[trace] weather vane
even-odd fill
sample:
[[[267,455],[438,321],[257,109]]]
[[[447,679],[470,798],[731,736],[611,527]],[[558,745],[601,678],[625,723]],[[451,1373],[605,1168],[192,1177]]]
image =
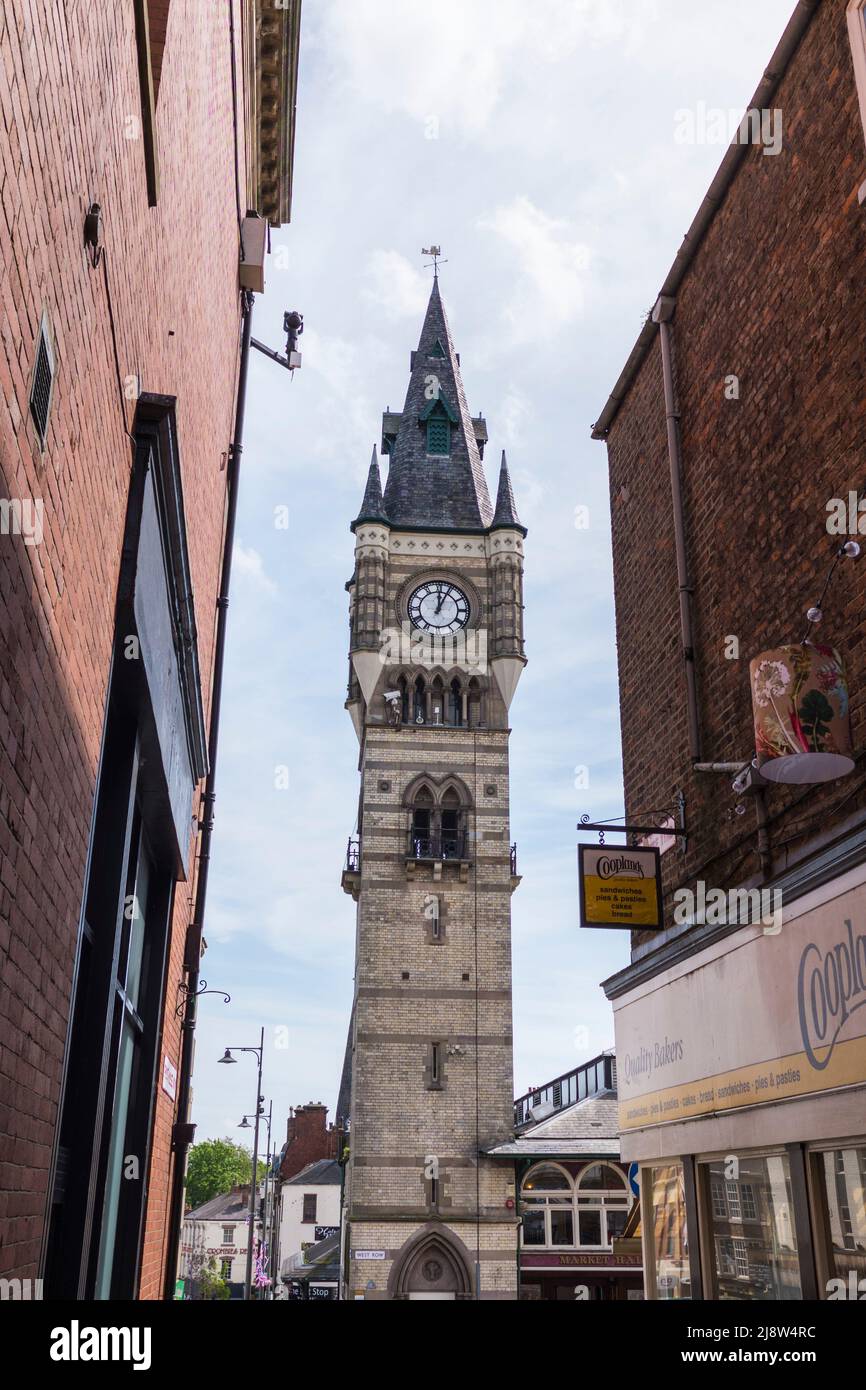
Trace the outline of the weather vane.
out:
[[[441,255],[441,247],[432,243],[430,248],[422,248],[422,254],[433,256],[432,264],[434,271],[434,279],[438,278],[438,262]],[[429,268],[429,262],[425,268]],[[446,259],[443,263],[447,263]]]

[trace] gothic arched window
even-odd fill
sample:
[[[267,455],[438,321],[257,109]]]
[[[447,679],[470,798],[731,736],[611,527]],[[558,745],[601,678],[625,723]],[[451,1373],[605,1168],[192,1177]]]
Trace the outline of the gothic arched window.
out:
[[[468,691],[467,713],[469,726],[475,728],[481,724],[482,698],[480,685],[477,677],[472,677],[469,682]]]
[[[426,722],[427,715],[426,700],[426,688],[423,676],[419,675],[415,680],[413,694],[413,723],[422,724]]]
[[[448,720],[449,724],[460,727],[463,722],[463,700],[461,682],[455,677],[451,682],[449,692],[449,715]]]
[[[431,691],[431,720],[433,724],[441,724],[445,722],[445,691],[441,677],[436,676],[432,682]]]
[[[428,787],[422,786],[415,795],[412,808],[412,831],[413,851],[416,858],[431,858],[433,840],[434,796]]]
[[[460,858],[462,854],[462,846],[461,805],[459,796],[453,788],[448,788],[442,796],[440,815],[441,823],[442,859]]]

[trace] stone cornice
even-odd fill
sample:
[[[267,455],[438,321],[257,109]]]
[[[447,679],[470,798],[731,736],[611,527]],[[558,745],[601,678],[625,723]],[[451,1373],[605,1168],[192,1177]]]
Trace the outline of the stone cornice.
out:
[[[296,118],[301,0],[248,0],[245,10],[244,37],[244,94],[247,129],[247,204],[275,227],[290,221]]]

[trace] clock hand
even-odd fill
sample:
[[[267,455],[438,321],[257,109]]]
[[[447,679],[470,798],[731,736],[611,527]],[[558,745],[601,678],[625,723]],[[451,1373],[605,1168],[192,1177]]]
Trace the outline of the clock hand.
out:
[[[438,615],[442,607],[446,593],[444,590],[440,590],[440,595],[439,602],[435,611]]]

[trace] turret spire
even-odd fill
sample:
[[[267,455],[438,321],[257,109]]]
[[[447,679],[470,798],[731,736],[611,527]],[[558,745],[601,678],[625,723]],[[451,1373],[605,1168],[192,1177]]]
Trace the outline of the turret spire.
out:
[[[528,532],[520,523],[517,515],[516,506],[507,463],[505,449],[502,453],[496,505],[491,529],[508,528],[517,529],[525,536]]]
[[[388,478],[384,493],[384,510],[393,527],[478,532],[489,528],[493,515],[475,430],[466,399],[457,356],[440,295],[438,277],[434,279],[417,350],[412,355],[410,380],[402,415],[385,417],[396,431],[384,440],[390,456]]]
[[[384,506],[377,452],[374,443],[365,491],[359,514],[350,526],[353,533],[356,526],[363,522],[377,521],[387,523],[387,517]]]

